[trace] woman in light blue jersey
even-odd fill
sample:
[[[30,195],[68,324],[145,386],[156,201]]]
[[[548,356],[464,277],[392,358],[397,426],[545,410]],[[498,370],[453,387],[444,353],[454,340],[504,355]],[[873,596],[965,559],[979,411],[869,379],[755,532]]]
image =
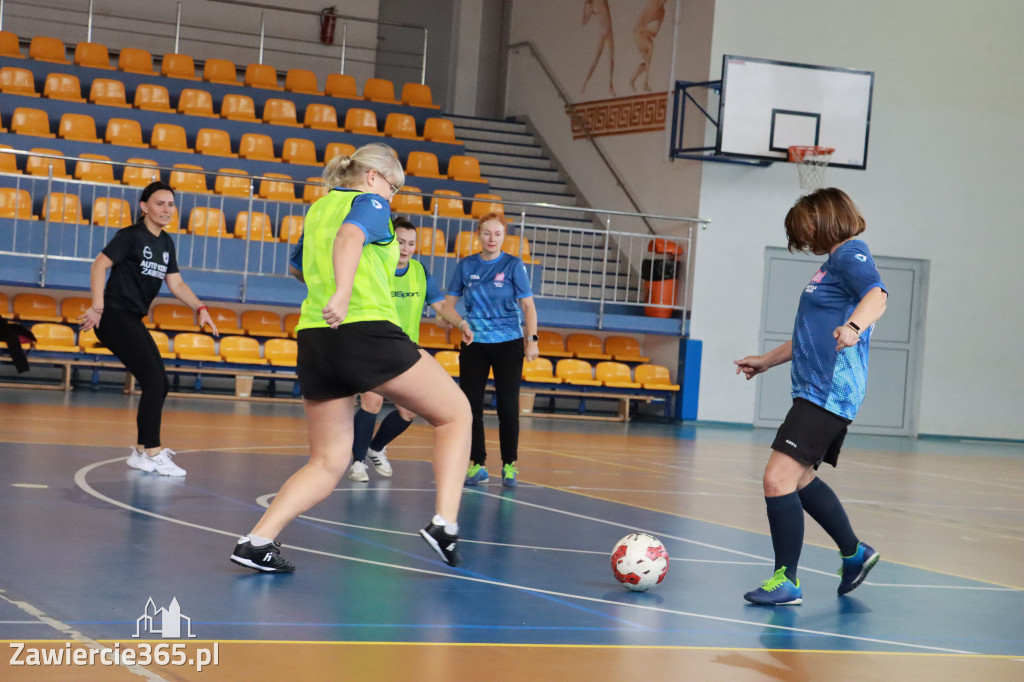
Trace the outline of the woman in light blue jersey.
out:
[[[735,361],[737,374],[741,372],[749,379],[776,365],[791,361],[793,406],[778,431],[762,481],[775,556],[775,575],[743,597],[752,603],[771,606],[802,604],[802,592],[796,571],[803,542],[805,510],[838,544],[842,560],[838,594],[846,594],[860,585],[881,556],[874,549],[858,540],[838,496],[815,473],[823,461],[835,467],[847,427],[856,415],[865,395],[870,337],[874,324],[884,313],[888,296],[866,243],[854,238],[865,230],[865,221],[849,197],[841,190],[827,187],[800,198],[786,216],[785,223],[790,251],[807,251],[828,257],[801,294],[792,340],[766,353]]]
[[[489,482],[489,476],[485,467],[486,455],[483,421],[483,401],[489,373],[493,371],[499,423],[499,437],[502,462],[502,484],[508,488],[517,485],[517,460],[519,425],[519,391],[524,360],[531,361],[538,357],[537,316],[527,269],[521,259],[501,250],[508,228],[503,215],[492,213],[482,217],[477,226],[482,250],[459,261],[450,280],[446,297],[446,307],[451,310],[460,296],[464,298],[466,313],[464,322],[472,329],[473,343],[460,346],[460,387],[468,399],[473,413],[471,460],[465,481],[466,486]]]

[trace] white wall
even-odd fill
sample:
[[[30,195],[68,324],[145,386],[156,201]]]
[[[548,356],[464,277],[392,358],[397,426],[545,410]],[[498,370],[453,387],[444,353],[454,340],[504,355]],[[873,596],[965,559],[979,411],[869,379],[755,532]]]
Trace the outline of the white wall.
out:
[[[1024,58],[1024,4],[1016,0],[869,0],[853,3],[836,0],[683,0],[675,78],[694,81],[719,79],[722,53],[869,70],[876,73],[867,171],[830,169],[828,182],[849,192],[868,220],[867,240],[876,254],[929,260],[931,268],[919,426],[921,433],[1000,438],[1024,438],[1024,370],[1018,367],[1024,328],[1019,302],[1024,300],[1022,218],[1024,214],[1020,153],[1024,148]],[[785,163],[759,168],[687,161],[665,163],[665,135],[648,133],[600,139],[646,211],[711,218],[713,225],[698,238],[691,334],[704,341],[699,419],[750,424],[754,411],[755,387],[734,375],[732,361],[756,350],[761,308],[765,246],[785,246],[782,218],[799,194],[796,168]],[[508,112],[529,115],[594,207],[625,208],[622,197],[585,142],[571,140],[563,106],[527,59],[512,57]],[[579,22],[583,4],[517,0],[513,6],[511,41],[533,41],[577,102],[608,97],[595,74],[586,94],[578,91],[594,53],[596,27]],[[637,61],[630,22],[616,25],[616,86],[619,96],[632,94],[626,86]],[[657,45],[652,80],[668,90],[667,43]],[[636,12],[643,3],[611,3],[612,13]],[[608,74],[605,62],[596,74]]]

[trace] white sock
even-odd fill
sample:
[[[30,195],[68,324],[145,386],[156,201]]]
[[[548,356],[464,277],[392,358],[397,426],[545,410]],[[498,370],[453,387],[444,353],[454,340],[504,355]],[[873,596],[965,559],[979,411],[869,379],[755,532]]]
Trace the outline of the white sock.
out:
[[[273,542],[273,539],[266,538],[250,534],[248,537],[248,541],[255,547],[261,547],[269,544]],[[244,542],[244,538],[240,541]]]
[[[446,533],[457,536],[459,527],[457,523],[453,523],[449,524],[444,518],[437,514],[432,519],[432,524],[443,526]]]

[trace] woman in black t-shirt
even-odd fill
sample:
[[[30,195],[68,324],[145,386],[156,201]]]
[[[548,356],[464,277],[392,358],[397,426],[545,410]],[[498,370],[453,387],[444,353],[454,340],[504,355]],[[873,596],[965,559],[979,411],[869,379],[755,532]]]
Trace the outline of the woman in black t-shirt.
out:
[[[172,220],[175,208],[174,193],[171,187],[161,182],[153,182],[144,189],[140,198],[140,218],[134,225],[121,229],[96,258],[91,268],[92,305],[81,318],[81,331],[95,328],[97,337],[125,366],[135,377],[142,390],[137,415],[138,439],[127,462],[130,467],[169,476],[184,476],[186,472],[172,461],[173,450],[161,447],[160,432],[163,403],[170,386],[158,348],[142,321],[165,281],[173,295],[198,313],[198,325],[208,325],[215,336],[218,332],[206,308],[179,275],[173,240],[163,230]]]

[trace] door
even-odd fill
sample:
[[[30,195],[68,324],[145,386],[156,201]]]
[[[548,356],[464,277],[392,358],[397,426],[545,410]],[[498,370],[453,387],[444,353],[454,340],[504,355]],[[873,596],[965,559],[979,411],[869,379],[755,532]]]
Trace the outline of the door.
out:
[[[920,378],[923,355],[923,337],[928,261],[875,256],[875,261],[889,294],[886,312],[872,333],[867,393],[857,417],[849,432],[860,433],[916,436],[920,396]],[[823,257],[793,254],[782,248],[770,247],[766,249],[765,281],[760,344],[762,353],[791,339],[800,294],[823,261]],[[759,376],[754,426],[778,427],[792,404],[789,364],[775,368]]]

